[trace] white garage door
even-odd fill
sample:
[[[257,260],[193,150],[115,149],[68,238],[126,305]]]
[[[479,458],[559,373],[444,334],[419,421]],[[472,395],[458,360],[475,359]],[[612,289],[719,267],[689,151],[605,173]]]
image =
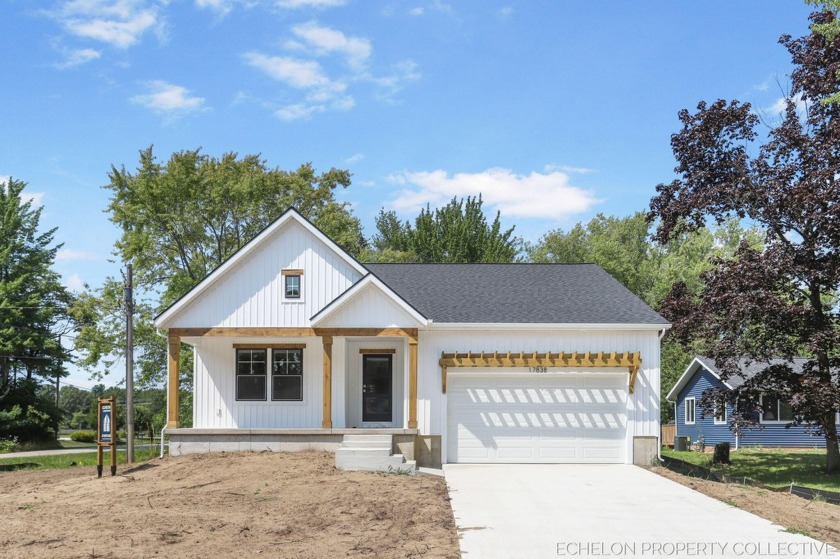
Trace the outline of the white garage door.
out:
[[[447,458],[449,462],[478,463],[624,463],[626,450],[626,422],[627,374],[600,373],[534,374],[498,369],[492,372],[457,372],[450,370],[447,376],[448,423],[447,436]]]

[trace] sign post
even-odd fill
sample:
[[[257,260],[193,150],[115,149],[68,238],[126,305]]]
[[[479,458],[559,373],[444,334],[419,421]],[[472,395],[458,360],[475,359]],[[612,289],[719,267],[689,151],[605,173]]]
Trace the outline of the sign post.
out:
[[[116,476],[116,455],[117,435],[116,422],[117,424],[116,401],[116,396],[108,398],[100,398],[98,401],[98,408],[97,469],[98,477],[102,478],[103,466],[103,450],[106,445],[110,447],[111,476]]]

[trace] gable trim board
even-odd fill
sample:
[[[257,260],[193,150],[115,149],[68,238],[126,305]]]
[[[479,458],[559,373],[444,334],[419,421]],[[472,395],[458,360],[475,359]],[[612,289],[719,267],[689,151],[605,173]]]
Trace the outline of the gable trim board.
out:
[[[707,364],[699,357],[695,357],[666,396],[666,399],[670,401],[676,401],[675,399],[681,390],[682,390],[699,368],[703,367],[726,387],[731,390],[734,388],[728,383],[722,380],[721,376],[711,367]]]
[[[382,347],[393,350],[392,427],[412,436],[440,438],[440,461],[513,461],[632,462],[634,438],[659,436],[659,340],[670,324],[596,265],[462,264],[362,265],[296,212],[290,209],[155,319],[155,327],[168,330],[169,364],[170,427],[177,427],[178,354],[181,342],[191,345],[195,356],[193,429],[184,430],[203,436],[208,430],[250,432],[261,430],[303,431],[315,436],[349,428],[362,404],[360,358]],[[292,405],[284,402],[235,400],[234,347],[303,347],[303,400]],[[259,291],[274,288],[285,269],[299,271],[306,280],[306,308],[294,315],[270,310],[284,301]],[[522,350],[521,360],[490,362],[474,360],[491,350]],[[464,451],[478,440],[487,445],[484,457]],[[490,395],[488,409],[477,409],[466,401]],[[511,300],[498,287],[500,278],[516,288]],[[446,394],[446,368],[449,373],[459,394]],[[488,452],[502,443],[508,450]],[[525,429],[523,417],[535,420]],[[457,348],[446,363],[440,359]]]

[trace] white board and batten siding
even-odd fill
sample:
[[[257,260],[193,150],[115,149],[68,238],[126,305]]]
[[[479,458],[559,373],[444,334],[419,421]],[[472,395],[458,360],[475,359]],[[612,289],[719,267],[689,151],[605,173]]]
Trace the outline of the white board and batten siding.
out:
[[[574,438],[577,456],[573,461],[632,462],[633,436],[658,436],[659,418],[660,347],[658,330],[646,330],[597,329],[589,330],[546,330],[524,325],[521,329],[474,331],[445,329],[420,331],[418,350],[418,420],[421,433],[442,434],[443,463],[449,462],[450,435],[458,430],[458,422],[462,422],[461,429],[472,429],[474,438],[486,437],[478,425],[467,425],[476,419],[476,414],[457,415],[451,422],[449,397],[454,397],[459,404],[488,397],[511,402],[507,410],[503,406],[480,411],[488,424],[500,418],[513,424],[522,419],[513,417],[519,397],[532,398],[530,413],[542,413],[542,419],[525,417],[524,421],[537,428],[524,435],[528,441],[519,440],[511,443],[511,449],[501,452],[517,452],[516,445],[528,445],[534,461],[564,461],[559,458],[552,460],[550,454],[568,452],[568,438]],[[441,373],[438,361],[442,352],[494,352],[641,352],[642,363],[632,395],[628,391],[629,372],[625,369],[594,370],[550,369],[548,373],[531,374],[524,370],[484,369],[450,368],[448,372],[447,394],[442,394]],[[582,429],[553,433],[538,428],[541,424],[549,425],[558,420],[544,414],[568,413],[551,404],[565,388],[572,400],[605,399],[603,407],[579,408],[573,412]],[[616,445],[607,442],[603,451],[597,449],[600,443],[586,447],[587,422],[597,423],[608,423],[596,438],[613,439],[623,430],[623,448],[615,453]],[[489,381],[484,396],[476,392],[477,385],[469,381],[470,375]],[[549,394],[532,391],[540,381],[536,377],[547,379]],[[623,403],[614,399],[619,384],[623,391]],[[502,461],[490,452],[486,461]],[[489,448],[498,447],[498,442],[486,441]],[[463,461],[484,461],[480,455]],[[619,419],[617,413],[622,406],[625,416]]]
[[[394,301],[392,297],[385,293],[374,284],[368,284],[342,304],[340,308],[318,323],[318,327],[335,328],[383,328],[390,327],[417,328],[420,324]]]
[[[311,317],[359,280],[363,275],[343,257],[334,251],[297,221],[290,220],[271,237],[267,239],[233,269],[220,278],[192,303],[175,315],[166,327],[268,327],[272,326],[309,327]],[[285,269],[302,269],[302,296],[300,301],[285,301],[283,279],[281,272]]]
[[[280,426],[290,428],[320,428],[322,417],[323,388],[321,376],[322,364],[322,343],[320,337],[292,338],[238,338],[206,337],[188,339],[188,343],[194,343],[195,365],[193,411],[193,425],[197,428],[272,428]],[[271,401],[271,374],[268,373],[266,401],[236,401],[236,354],[233,343],[305,343],[307,347],[303,351],[303,401]]]

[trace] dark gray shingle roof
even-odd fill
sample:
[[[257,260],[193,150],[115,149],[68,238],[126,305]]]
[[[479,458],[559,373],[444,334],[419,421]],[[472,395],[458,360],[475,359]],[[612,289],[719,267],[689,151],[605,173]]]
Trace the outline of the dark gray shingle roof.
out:
[[[427,318],[440,323],[560,323],[583,324],[640,324],[667,325],[667,321],[596,264],[364,264],[369,270]]]
[[[809,358],[798,357],[791,360],[783,359],[773,359],[766,361],[757,361],[749,362],[745,359],[738,360],[739,374],[730,376],[726,381],[732,388],[736,388],[742,385],[747,380],[751,378],[758,373],[773,365],[788,365],[794,373],[801,373],[803,369],[804,364],[810,360]],[[708,357],[698,355],[696,357],[706,369],[720,376],[720,373],[714,360]]]

